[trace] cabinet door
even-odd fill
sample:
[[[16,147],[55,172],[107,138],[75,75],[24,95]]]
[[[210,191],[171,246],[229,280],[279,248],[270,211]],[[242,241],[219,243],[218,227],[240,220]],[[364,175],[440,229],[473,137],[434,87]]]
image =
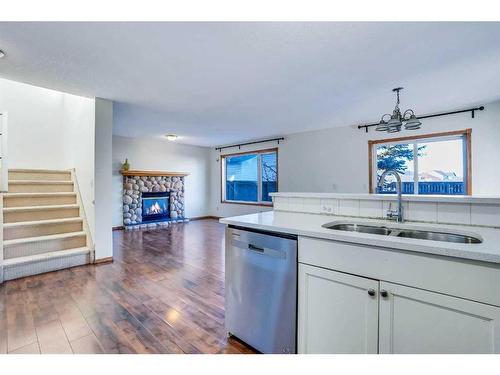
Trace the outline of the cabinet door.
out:
[[[380,316],[379,349],[381,353],[500,353],[500,308],[471,301],[414,288],[384,282],[380,282]],[[383,297],[385,291],[387,291],[387,297]]]
[[[378,281],[350,275],[307,265],[299,264],[298,307],[298,353],[322,353],[326,354],[343,353],[377,353],[378,337]]]

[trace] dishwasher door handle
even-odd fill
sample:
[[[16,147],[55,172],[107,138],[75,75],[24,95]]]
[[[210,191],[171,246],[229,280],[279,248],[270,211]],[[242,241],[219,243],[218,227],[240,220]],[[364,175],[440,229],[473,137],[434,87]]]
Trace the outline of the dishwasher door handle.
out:
[[[261,247],[256,246],[252,244],[248,244],[248,249],[256,252],[263,253],[265,252],[265,249]]]
[[[237,248],[244,250],[251,251],[254,253],[268,256],[278,258],[286,259],[286,251],[270,248],[263,246],[264,247],[254,245],[250,243],[239,240],[234,239],[231,241],[231,245]]]

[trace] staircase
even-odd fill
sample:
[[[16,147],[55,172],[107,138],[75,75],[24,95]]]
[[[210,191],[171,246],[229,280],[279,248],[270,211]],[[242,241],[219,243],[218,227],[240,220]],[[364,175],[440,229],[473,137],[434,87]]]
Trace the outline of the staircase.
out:
[[[3,265],[4,279],[8,280],[90,263],[93,257],[93,248],[73,170],[43,170],[11,169],[8,174],[9,186],[8,193],[3,195]]]

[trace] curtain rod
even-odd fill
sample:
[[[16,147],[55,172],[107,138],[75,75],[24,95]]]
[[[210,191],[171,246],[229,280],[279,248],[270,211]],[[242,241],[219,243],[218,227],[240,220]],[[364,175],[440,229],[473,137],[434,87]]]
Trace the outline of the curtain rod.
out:
[[[238,144],[231,145],[225,146],[216,147],[215,150],[217,150],[221,151],[224,149],[230,148],[237,147],[241,149],[241,146],[251,145],[254,144],[265,143],[275,141],[279,144],[279,142],[285,139],[284,137],[278,137],[280,138],[275,138],[262,140],[249,142]]]
[[[467,109],[448,112],[445,112],[417,117],[418,119],[422,119],[450,115],[461,113],[471,112],[471,117],[475,119],[475,111],[480,111],[484,110],[485,106],[481,106],[479,107],[471,108]],[[372,123],[374,124],[361,125],[357,125],[358,129],[360,129],[365,128],[365,132],[368,133],[368,128],[371,127],[379,125],[379,123]]]

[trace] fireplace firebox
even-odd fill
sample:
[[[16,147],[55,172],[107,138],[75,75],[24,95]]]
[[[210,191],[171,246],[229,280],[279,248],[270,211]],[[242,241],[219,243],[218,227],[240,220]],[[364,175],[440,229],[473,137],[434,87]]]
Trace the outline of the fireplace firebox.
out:
[[[170,217],[170,192],[143,192],[142,195],[142,222],[156,222],[164,220],[168,220]]]

